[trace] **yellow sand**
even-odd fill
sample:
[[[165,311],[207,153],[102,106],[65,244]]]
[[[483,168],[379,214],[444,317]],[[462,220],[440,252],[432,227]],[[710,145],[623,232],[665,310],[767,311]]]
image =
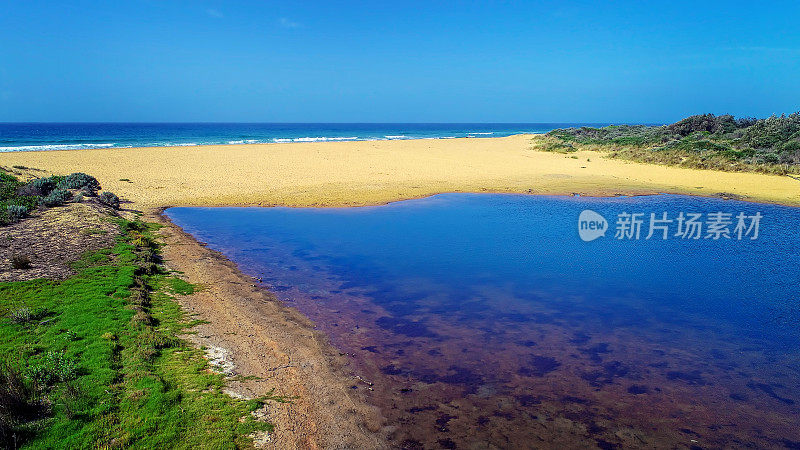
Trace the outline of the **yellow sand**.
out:
[[[58,174],[80,171],[95,175],[106,188],[133,202],[132,207],[149,211],[162,206],[191,205],[268,205],[321,206],[374,204],[447,192],[506,192],[564,194],[576,193],[596,195],[639,194],[666,192],[705,195],[732,193],[751,200],[800,205],[800,181],[791,177],[685,169],[628,162],[606,158],[598,152],[580,152],[568,155],[531,150],[531,135],[519,135],[504,138],[376,141],[203,146],[0,153],[0,166],[25,165]]]

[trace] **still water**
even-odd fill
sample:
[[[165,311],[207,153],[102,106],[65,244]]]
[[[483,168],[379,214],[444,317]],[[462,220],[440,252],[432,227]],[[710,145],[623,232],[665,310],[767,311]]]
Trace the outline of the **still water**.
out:
[[[171,208],[166,213],[177,225],[237,263],[244,272],[257,277],[283,301],[308,315],[341,351],[353,355],[350,370],[371,385],[354,378],[353,389],[363,389],[396,429],[393,444],[403,448],[658,447],[690,448],[741,447],[800,448],[800,208],[681,196],[595,198],[478,194],[444,194],[428,198],[363,208]],[[607,234],[587,243],[578,237],[578,215],[589,208],[608,220]],[[678,214],[700,213],[705,227],[699,240],[676,237]],[[614,238],[620,213],[643,213],[640,239]],[[730,238],[705,239],[710,213],[731,213]],[[737,240],[736,228],[739,212],[748,217],[761,213],[757,239],[750,233]],[[647,240],[651,212],[661,219],[666,211],[667,240],[659,229]]]

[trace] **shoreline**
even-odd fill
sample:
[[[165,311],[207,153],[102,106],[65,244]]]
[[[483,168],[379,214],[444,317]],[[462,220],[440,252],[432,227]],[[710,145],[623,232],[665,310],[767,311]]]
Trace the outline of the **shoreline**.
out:
[[[124,146],[93,147],[85,148],[67,148],[24,150],[2,150],[0,154],[7,153],[65,152],[96,150],[114,150],[157,149],[161,148],[174,149],[201,147],[225,147],[251,145],[255,146],[270,145],[301,144],[341,143],[364,142],[408,141],[431,140],[478,139],[497,139],[522,136],[527,137],[532,137],[547,134],[543,132],[514,133],[506,136],[474,136],[452,137],[421,137],[389,139],[391,138],[356,139],[318,138],[307,138],[311,140],[294,140],[266,142],[206,143],[198,144],[192,143],[188,144],[166,145]],[[66,146],[73,145],[92,145],[90,144],[42,144],[41,147],[62,145]],[[20,146],[20,148],[31,147],[33,146]],[[3,147],[9,149],[14,147]]]
[[[389,200],[383,202],[341,205],[334,204],[312,205],[262,204],[224,204],[202,205],[171,205],[159,207],[153,210],[153,214],[163,214],[167,209],[187,207],[208,208],[276,208],[309,209],[363,208],[384,206],[409,201],[426,199],[434,196],[450,194],[493,195],[561,197],[616,198],[650,197],[651,196],[670,195],[744,202],[754,204],[774,205],[800,208],[800,203],[796,204],[779,201],[772,201],[733,197],[729,197],[726,193],[710,194],[705,195],[696,193],[658,192],[636,193],[584,193],[580,192],[564,193],[542,193],[530,192],[496,191],[487,190],[482,192],[462,191],[443,191],[419,196]]]

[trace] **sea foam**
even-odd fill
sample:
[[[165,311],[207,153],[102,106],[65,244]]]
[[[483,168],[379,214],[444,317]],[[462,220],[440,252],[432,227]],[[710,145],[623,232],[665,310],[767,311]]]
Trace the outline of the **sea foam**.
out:
[[[0,147],[0,152],[29,151],[65,150],[91,149],[106,148],[114,147],[115,143],[101,143],[93,144],[89,143],[79,144],[56,144],[34,145],[12,146],[6,146]]]
[[[305,137],[289,139],[276,138],[272,141],[276,143],[301,142],[318,142],[341,141],[350,141],[359,140],[359,137],[355,136],[351,137]]]

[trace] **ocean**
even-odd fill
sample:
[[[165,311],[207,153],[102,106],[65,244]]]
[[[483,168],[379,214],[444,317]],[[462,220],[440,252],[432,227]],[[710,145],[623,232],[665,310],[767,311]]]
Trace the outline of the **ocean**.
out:
[[[473,138],[500,137],[523,133],[545,133],[554,129],[585,125],[602,126],[606,124],[552,123],[456,123],[452,124],[436,123],[0,123],[0,152],[160,146],[180,146],[269,143],[374,140]]]

